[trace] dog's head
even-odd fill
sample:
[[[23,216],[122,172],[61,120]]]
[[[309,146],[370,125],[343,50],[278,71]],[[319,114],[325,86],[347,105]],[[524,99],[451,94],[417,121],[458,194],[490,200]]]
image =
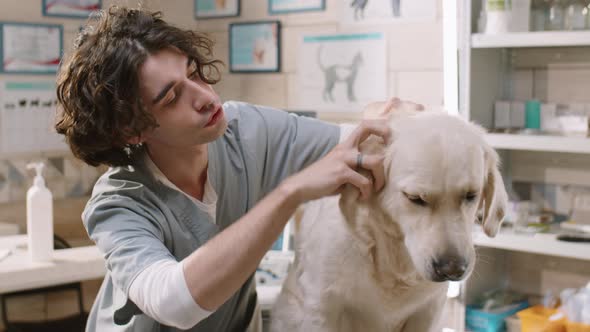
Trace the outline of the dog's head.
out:
[[[381,146],[378,139],[370,140],[360,148],[368,153],[380,150],[385,153],[386,184],[382,191],[370,198],[368,202],[357,202],[358,190],[350,186],[345,189],[341,197],[340,206],[346,220],[353,229],[370,228],[365,234],[380,234],[381,238],[372,241],[384,241],[381,234],[392,234],[391,241],[403,241],[408,255],[417,271],[423,278],[433,281],[460,280],[468,276],[474,267],[475,252],[471,236],[472,226],[481,207],[484,213],[483,226],[487,235],[493,237],[497,233],[504,215],[507,197],[502,178],[498,170],[498,154],[484,141],[484,132],[480,127],[441,112],[410,112],[406,110],[394,115],[391,121],[393,141],[389,146]],[[361,221],[363,215],[370,218]],[[362,227],[359,223],[369,223]],[[364,214],[359,209],[366,209]]]

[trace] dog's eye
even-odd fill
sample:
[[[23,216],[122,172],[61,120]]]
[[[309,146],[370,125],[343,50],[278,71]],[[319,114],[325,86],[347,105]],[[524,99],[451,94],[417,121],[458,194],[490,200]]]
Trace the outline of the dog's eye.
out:
[[[477,193],[471,192],[469,192],[465,194],[464,198],[467,202],[471,202],[475,200],[477,197]]]
[[[420,196],[407,194],[408,193],[404,193],[404,195],[408,200],[414,204],[421,206],[427,206],[428,204],[427,202],[423,200]]]

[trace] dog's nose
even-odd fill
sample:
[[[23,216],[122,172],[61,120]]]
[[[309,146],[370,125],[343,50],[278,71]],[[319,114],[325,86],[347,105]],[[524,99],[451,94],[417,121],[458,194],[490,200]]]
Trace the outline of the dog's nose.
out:
[[[468,265],[464,258],[452,255],[454,256],[442,256],[432,261],[432,265],[436,279],[436,281],[447,281],[445,280],[456,281],[461,280],[465,273],[467,269]]]

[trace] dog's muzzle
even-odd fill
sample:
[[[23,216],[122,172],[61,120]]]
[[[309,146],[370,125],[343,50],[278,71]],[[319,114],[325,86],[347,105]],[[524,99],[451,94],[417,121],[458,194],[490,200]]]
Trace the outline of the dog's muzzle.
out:
[[[468,268],[468,264],[466,260],[462,257],[456,256],[442,256],[432,261],[432,271],[433,281],[439,281],[437,282],[448,281],[458,281],[462,279],[465,275]]]

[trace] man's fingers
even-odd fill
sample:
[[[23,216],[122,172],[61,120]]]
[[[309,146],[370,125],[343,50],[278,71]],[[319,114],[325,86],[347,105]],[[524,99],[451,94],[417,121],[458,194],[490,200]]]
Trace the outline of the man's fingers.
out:
[[[417,103],[409,101],[404,101],[405,104],[409,106],[414,110],[421,111],[425,109],[424,106],[424,105]]]
[[[381,111],[379,115],[380,116],[385,119],[389,116],[391,112],[395,111],[396,108],[400,101],[399,98],[391,98],[386,101],[386,102]]]
[[[345,177],[346,182],[352,184],[360,190],[362,200],[367,200],[371,194],[372,188],[372,184],[370,180],[364,176],[352,170],[350,170]]]
[[[372,173],[374,180],[374,190],[378,191],[382,189],[385,183],[384,165],[383,163],[384,157],[380,155],[363,155],[362,159],[362,163],[361,167],[368,170]]]
[[[371,135],[375,135],[383,138],[387,145],[389,141],[391,136],[391,130],[389,126],[381,121],[377,121],[365,120],[353,131],[344,144],[351,148],[356,148]]]
[[[348,155],[346,161],[347,165],[358,172],[360,168],[368,170],[372,173],[373,179],[373,188],[370,188],[371,191],[378,191],[382,189],[385,183],[384,164],[383,165],[384,157],[381,155],[372,155],[362,154],[355,152]]]

